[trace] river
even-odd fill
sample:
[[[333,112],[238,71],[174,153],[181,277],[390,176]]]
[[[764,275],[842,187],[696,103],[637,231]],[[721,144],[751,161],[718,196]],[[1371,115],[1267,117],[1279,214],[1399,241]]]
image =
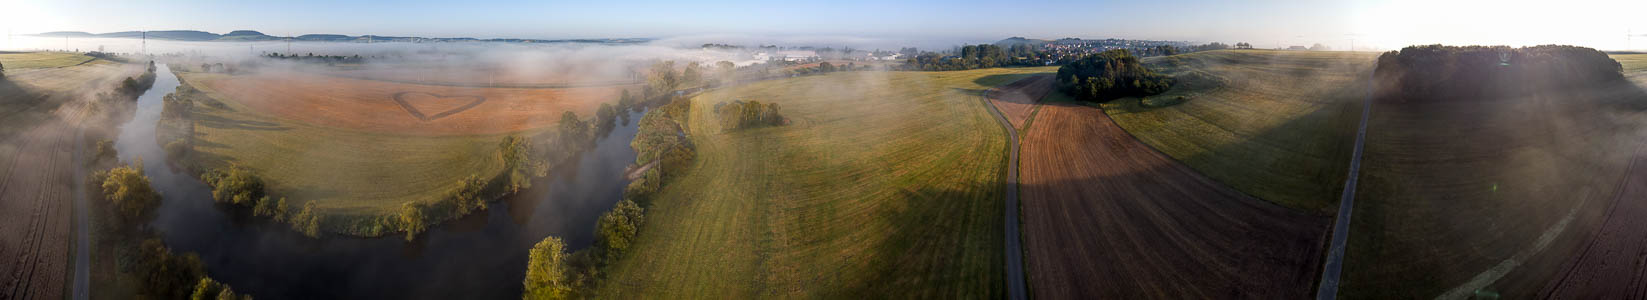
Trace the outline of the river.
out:
[[[536,180],[531,188],[493,204],[489,210],[437,226],[408,243],[401,234],[378,238],[331,236],[316,239],[303,236],[284,225],[244,215],[214,203],[208,185],[167,165],[166,154],[156,141],[155,132],[164,96],[173,92],[180,82],[166,66],[161,65],[154,86],[139,98],[134,118],[122,126],[116,145],[122,162],[133,162],[141,156],[145,173],[164,199],[151,226],[161,231],[164,241],[175,251],[197,253],[205,263],[210,276],[258,299],[519,299],[529,248],[544,237],[552,235],[562,237],[570,249],[582,249],[592,244],[595,221],[618,201],[627,182],[622,172],[637,156],[630,145],[642,112],[625,111],[631,117],[597,140],[595,148],[575,159],[574,164],[562,164],[547,177]]]

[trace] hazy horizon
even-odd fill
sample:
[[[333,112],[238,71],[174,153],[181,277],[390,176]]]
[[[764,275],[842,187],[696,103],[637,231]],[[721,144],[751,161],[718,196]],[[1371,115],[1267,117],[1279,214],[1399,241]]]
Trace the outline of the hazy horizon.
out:
[[[1527,1],[1441,0],[1258,1],[1246,4],[1203,0],[1180,0],[1145,3],[1109,1],[1038,1],[1022,3],[971,1],[916,1],[897,3],[862,1],[776,3],[740,0],[693,3],[650,1],[583,3],[536,3],[507,0],[472,2],[415,1],[403,3],[297,1],[223,3],[208,1],[180,0],[140,3],[90,0],[42,1],[5,0],[14,10],[0,25],[12,35],[62,31],[108,32],[154,30],[198,30],[223,34],[235,30],[255,30],[272,35],[331,34],[442,37],[563,39],[590,38],[725,38],[758,43],[825,43],[835,40],[878,41],[864,44],[952,45],[992,41],[1014,36],[1048,39],[1068,37],[1141,39],[1231,43],[1248,42],[1265,49],[1319,43],[1339,49],[1373,47],[1391,49],[1414,44],[1483,44],[1521,46],[1544,44],[1567,44],[1611,50],[1647,49],[1647,27],[1647,19],[1630,17],[1631,13],[1647,9],[1647,1],[1576,0],[1553,6]]]

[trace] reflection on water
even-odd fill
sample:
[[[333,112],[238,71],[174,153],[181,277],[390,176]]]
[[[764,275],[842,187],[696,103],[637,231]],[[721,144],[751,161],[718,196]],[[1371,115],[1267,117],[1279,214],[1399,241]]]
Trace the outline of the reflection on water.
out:
[[[291,230],[287,226],[240,214],[214,205],[207,185],[166,165],[165,153],[154,137],[164,95],[174,92],[179,82],[166,66],[161,66],[154,87],[139,98],[135,117],[122,127],[116,146],[124,162],[143,157],[144,171],[165,199],[152,226],[162,231],[165,242],[175,250],[199,253],[211,277],[262,299],[364,298],[485,299],[519,298],[529,248],[547,235],[561,236],[573,250],[591,245],[595,220],[619,199],[626,182],[621,173],[636,157],[629,145],[637,130],[633,122],[621,122],[611,133],[598,140],[594,149],[575,159],[575,165],[564,165],[547,177],[534,182],[533,187],[492,206],[489,210],[433,228],[409,243],[400,234],[377,238],[328,237],[314,240]],[[645,112],[628,112],[636,120]]]

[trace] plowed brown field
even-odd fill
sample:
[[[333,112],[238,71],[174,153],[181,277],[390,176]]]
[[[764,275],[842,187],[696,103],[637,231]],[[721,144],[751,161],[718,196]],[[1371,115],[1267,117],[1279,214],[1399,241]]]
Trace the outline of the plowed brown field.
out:
[[[299,73],[269,73],[252,75],[225,76],[214,74],[203,76],[204,85],[209,91],[229,98],[262,113],[322,126],[376,132],[416,135],[453,135],[506,133],[548,126],[559,121],[563,111],[571,111],[586,119],[590,118],[599,104],[617,99],[620,86],[569,88],[484,88],[406,84],[381,81],[341,78]]]
[[[1016,81],[1009,85],[998,89],[992,89],[988,96],[991,101],[1012,124],[1015,128],[1022,128],[1025,122],[1029,118],[1036,104],[1052,90],[1054,81],[1052,75],[1040,75]]]
[[[1029,281],[1035,296],[1048,298],[1111,299],[1164,298],[1185,299],[1224,298],[1294,299],[1307,297],[1312,289],[1328,224],[1328,218],[1302,214],[1244,195],[1206,177],[1143,144],[1118,127],[1098,108],[1066,103],[1043,104],[1034,126],[1023,139],[1021,173]]]

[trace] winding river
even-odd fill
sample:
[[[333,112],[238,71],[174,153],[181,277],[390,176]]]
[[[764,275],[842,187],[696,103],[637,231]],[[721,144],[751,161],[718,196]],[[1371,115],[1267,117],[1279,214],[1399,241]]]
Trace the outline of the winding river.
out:
[[[643,112],[627,112],[631,118],[597,140],[595,148],[533,183],[532,188],[494,204],[489,210],[437,226],[408,243],[401,234],[378,238],[327,237],[316,239],[305,237],[284,225],[239,214],[213,203],[208,185],[167,165],[166,154],[156,142],[155,131],[164,96],[173,92],[180,82],[167,67],[160,66],[154,87],[140,96],[134,118],[122,126],[116,145],[122,161],[130,163],[142,157],[144,172],[165,199],[151,225],[162,232],[163,240],[176,251],[197,253],[203,260],[210,276],[258,299],[519,299],[529,247],[549,235],[562,237],[572,250],[590,246],[597,217],[618,201],[627,182],[622,173],[637,155],[628,145],[636,133],[636,124]]]

